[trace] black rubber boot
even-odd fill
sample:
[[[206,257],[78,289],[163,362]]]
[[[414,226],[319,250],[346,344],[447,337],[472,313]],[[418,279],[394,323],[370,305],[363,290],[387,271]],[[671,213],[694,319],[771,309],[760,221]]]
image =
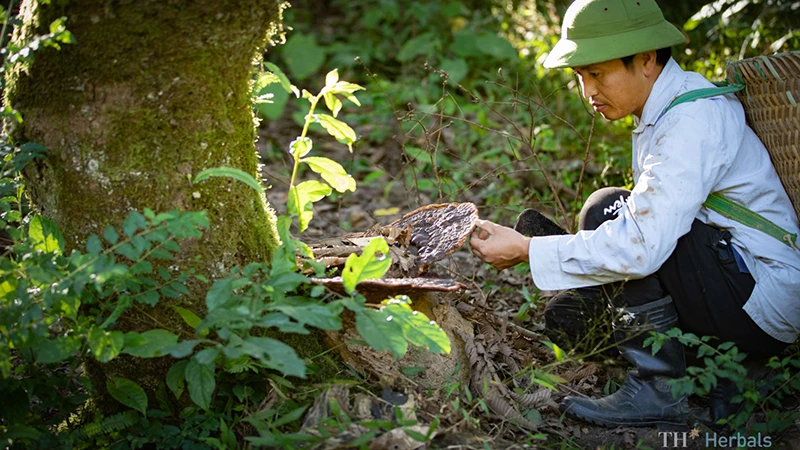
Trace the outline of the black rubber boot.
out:
[[[568,233],[552,221],[537,211],[532,209],[526,209],[519,215],[513,229],[528,237],[540,236],[559,235],[567,234]]]
[[[616,325],[614,334],[621,355],[637,368],[628,375],[619,390],[611,395],[597,400],[580,397],[566,397],[561,404],[560,410],[583,420],[599,425],[613,427],[624,426],[685,425],[689,411],[686,395],[674,399],[668,380],[686,375],[686,366],[682,344],[674,339],[668,339],[654,356],[650,347],[643,347],[643,343],[650,335],[649,331],[664,332],[678,325],[676,312],[670,296],[639,306],[622,308],[622,318]]]

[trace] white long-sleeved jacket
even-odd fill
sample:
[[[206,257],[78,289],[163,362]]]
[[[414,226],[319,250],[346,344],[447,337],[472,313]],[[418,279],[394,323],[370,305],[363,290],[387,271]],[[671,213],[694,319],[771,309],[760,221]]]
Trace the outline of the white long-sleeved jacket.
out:
[[[780,341],[793,343],[800,331],[800,252],[761,232],[724,217],[701,206],[710,193],[717,192],[763,216],[792,233],[798,233],[798,219],[771,163],[766,149],[745,121],[744,110],[733,95],[714,97],[681,104],[665,112],[671,101],[684,92],[714,86],[699,74],[683,71],[672,58],[655,82],[633,134],[633,170],[636,183],[625,207],[617,217],[593,231],[581,231],[574,235],[535,237],[530,240],[529,252],[531,273],[537,288],[551,290],[576,288],[644,277],[657,271],[674,250],[678,239],[689,231],[695,218],[719,229],[728,229],[733,236],[732,241],[757,284],[743,308],[763,330]]]

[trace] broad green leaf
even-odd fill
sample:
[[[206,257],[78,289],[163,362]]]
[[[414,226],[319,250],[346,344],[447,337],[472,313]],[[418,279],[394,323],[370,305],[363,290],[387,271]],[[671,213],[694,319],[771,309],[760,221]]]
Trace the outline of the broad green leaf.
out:
[[[513,59],[518,57],[518,52],[510,42],[504,38],[494,33],[480,33],[479,37],[476,42],[478,49],[486,55],[495,57],[501,59]]]
[[[106,386],[109,393],[112,397],[124,405],[136,410],[146,416],[148,401],[147,396],[143,389],[136,383],[128,379],[119,377],[112,377],[106,381]]]
[[[233,286],[234,278],[226,278],[215,281],[211,288],[206,295],[206,305],[209,313],[221,305],[226,303],[230,300],[234,288]]]
[[[440,41],[433,32],[425,32],[414,38],[407,40],[401,48],[396,57],[399,62],[406,62],[420,55],[426,55],[432,52],[435,47],[439,45]]]
[[[339,163],[328,158],[322,157],[306,157],[300,161],[307,163],[312,170],[317,173],[332,187],[339,192],[343,193],[349,190],[354,193],[356,186],[356,182],[345,170]]]
[[[340,142],[347,145],[352,154],[352,144],[357,138],[354,130],[347,124],[331,116],[324,114],[315,114],[314,117],[317,122],[319,122],[328,133]]]
[[[59,362],[68,358],[76,354],[80,349],[80,343],[77,336],[70,336],[60,337],[52,340],[48,340],[34,347],[36,356],[36,363],[45,364]]]
[[[325,50],[317,44],[314,36],[301,33],[296,33],[291,36],[282,48],[282,54],[289,71],[295,80],[303,80],[321,68],[325,59]]]
[[[403,336],[411,343],[437,353],[449,354],[451,348],[449,339],[442,329],[434,322],[429,319],[425,314],[413,310],[410,306],[410,300],[405,296],[400,296],[386,301],[384,308],[392,320],[396,322],[402,331]]]
[[[188,362],[185,368],[184,373],[190,397],[193,402],[205,410],[209,409],[213,393],[216,386],[216,382],[214,372],[206,366],[197,362],[193,359]]]
[[[214,369],[216,359],[219,355],[219,350],[214,347],[209,347],[211,348],[206,348],[200,351],[192,357],[192,360],[196,362],[209,368],[209,370]]]
[[[30,237],[34,242],[34,248],[42,251],[46,253],[55,252],[62,254],[64,246],[64,238],[61,232],[55,224],[55,223],[37,214],[33,218],[30,223],[28,232]]]
[[[268,285],[272,287],[274,292],[285,293],[293,291],[299,286],[309,281],[307,277],[298,273],[290,272],[284,272],[269,280]]]
[[[299,357],[293,348],[286,344],[278,340],[264,337],[249,337],[244,341],[245,345],[258,347],[262,350],[262,354],[258,360],[267,367],[277,370],[285,375],[294,376],[305,378],[305,361]]]
[[[193,312],[178,306],[173,306],[173,308],[181,317],[186,323],[194,329],[200,323],[201,319]]]
[[[464,59],[444,59],[441,64],[440,69],[448,74],[450,81],[451,79],[454,83],[458,83],[462,81],[470,69]]]
[[[448,49],[456,55],[463,58],[476,57],[482,56],[482,52],[478,47],[479,36],[473,32],[467,29],[454,33],[452,45],[451,43]]]
[[[348,294],[353,294],[357,284],[364,280],[378,278],[382,277],[390,267],[392,261],[389,255],[389,249],[387,243],[383,237],[378,237],[371,240],[359,256],[354,253],[349,255],[345,263],[345,267],[342,274],[343,282],[344,287]],[[379,251],[381,255],[376,255]]]
[[[17,285],[15,280],[7,280],[0,283],[0,298],[6,298],[10,294],[15,293]]]
[[[293,156],[300,158],[302,158],[311,151],[312,147],[312,140],[306,137],[302,138],[299,137],[290,143],[289,153]]]
[[[397,359],[406,353],[408,346],[407,340],[403,335],[400,327],[397,323],[393,321],[388,312],[384,310],[377,311],[372,309],[365,309],[356,313],[356,329],[365,341],[374,349],[378,351],[391,351]]]
[[[173,345],[162,348],[161,351],[164,355],[169,355],[177,359],[184,358],[192,354],[193,351],[196,346],[201,343],[201,340],[195,340],[185,340]]]
[[[164,329],[153,329],[140,334],[142,341],[137,344],[139,345],[129,346],[127,344],[123,352],[135,356],[148,358],[151,357],[164,356],[162,349],[177,343],[178,336]]]
[[[288,93],[295,93],[295,95],[299,97],[299,93],[297,92],[297,88],[293,86],[290,82],[288,78],[280,68],[274,64],[269,62],[264,62],[265,67],[271,72],[279,79],[280,83],[284,90]]]
[[[313,216],[313,203],[327,196],[332,192],[332,188],[328,185],[316,180],[308,180],[290,189],[287,204],[288,213],[299,218],[299,231],[301,232],[305,230]]]
[[[91,350],[96,359],[104,363],[109,361],[118,355],[124,347],[124,333],[117,331],[108,332],[99,327],[95,327],[88,333],[88,342]]]
[[[337,330],[341,329],[342,323],[340,315],[343,309],[342,302],[323,303],[318,301],[311,301],[301,297],[291,297],[278,302],[274,302],[269,305],[269,309],[279,311],[296,320],[301,323],[310,325],[325,330]]]
[[[270,84],[260,91],[259,95],[264,96],[271,95],[270,102],[263,102],[256,105],[259,117],[271,120],[275,120],[281,117],[291,96],[278,84]]]
[[[195,176],[193,183],[196,184],[211,177],[226,177],[235,179],[244,183],[260,194],[263,193],[263,188],[259,182],[250,174],[240,169],[231,167],[216,167],[203,170]]]

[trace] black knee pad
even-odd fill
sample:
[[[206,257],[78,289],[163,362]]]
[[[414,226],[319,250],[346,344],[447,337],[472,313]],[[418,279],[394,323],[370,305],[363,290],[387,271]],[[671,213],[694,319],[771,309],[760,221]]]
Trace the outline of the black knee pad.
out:
[[[612,220],[617,217],[625,207],[625,203],[630,194],[630,190],[614,187],[608,187],[597,190],[589,196],[583,206],[579,215],[579,229],[584,230],[592,230],[596,229],[604,222],[608,220]]]

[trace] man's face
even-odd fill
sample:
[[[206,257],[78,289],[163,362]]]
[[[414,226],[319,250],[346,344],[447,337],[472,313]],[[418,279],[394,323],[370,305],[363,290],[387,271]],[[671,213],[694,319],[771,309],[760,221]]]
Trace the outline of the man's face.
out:
[[[625,66],[621,59],[617,59],[580,67],[572,68],[578,75],[581,84],[583,96],[589,100],[596,111],[609,120],[616,120],[631,114],[641,117],[643,108],[652,87],[652,83],[645,75],[643,68],[642,53],[634,57],[632,64],[629,68]]]

